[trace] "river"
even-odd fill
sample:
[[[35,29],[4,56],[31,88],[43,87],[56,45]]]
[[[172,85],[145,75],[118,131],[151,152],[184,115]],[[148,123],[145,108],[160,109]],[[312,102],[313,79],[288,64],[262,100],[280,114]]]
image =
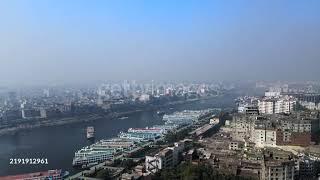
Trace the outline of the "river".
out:
[[[86,138],[86,126],[94,126],[96,132],[95,136],[97,140],[114,137],[121,131],[125,131],[131,127],[145,127],[163,123],[162,118],[157,115],[155,111],[143,111],[132,114],[126,119],[101,119],[90,122],[84,122],[57,126],[36,128],[28,130],[24,130],[14,135],[5,135],[0,137],[0,176],[34,172],[52,169],[61,169],[70,171],[72,175],[76,170],[72,168],[72,159],[74,155],[74,152],[82,147],[90,144]],[[175,106],[171,111],[178,111],[186,109],[191,110],[197,110],[209,108],[214,108],[228,105],[232,106],[233,98],[235,97],[224,97],[222,98],[203,100],[188,104]],[[48,158],[48,165],[9,165],[10,158]]]

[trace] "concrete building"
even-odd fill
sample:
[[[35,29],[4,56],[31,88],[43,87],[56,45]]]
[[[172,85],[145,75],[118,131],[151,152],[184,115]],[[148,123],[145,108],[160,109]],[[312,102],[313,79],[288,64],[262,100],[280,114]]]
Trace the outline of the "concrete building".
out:
[[[289,94],[297,98],[299,102],[299,104],[310,110],[320,110],[320,94],[314,93],[292,93],[294,94]]]
[[[166,148],[154,156],[146,156],[145,162],[146,170],[146,171],[151,173],[155,173],[162,169],[167,169],[172,168],[174,167],[173,160],[173,151],[170,149],[168,149]]]
[[[306,147],[310,145],[311,143],[311,134],[306,132],[300,132],[302,133],[288,131],[284,131],[278,130],[277,133],[277,140],[276,144],[280,146],[288,145],[297,146],[301,146]]]
[[[265,96],[268,97],[278,97],[282,94],[280,92],[274,91],[267,91],[266,93],[265,91]]]
[[[294,161],[290,160],[271,160],[265,162],[265,171],[264,175],[265,175],[264,179],[267,180],[294,180],[295,174],[295,166]]]
[[[303,156],[298,159],[296,165],[296,174],[299,179],[299,177],[301,178],[303,177],[307,179],[315,179],[315,177],[319,176],[318,174],[320,171],[319,169],[320,165],[320,160],[318,160],[311,158],[307,156]]]
[[[293,97],[287,96],[280,96],[282,97],[274,98],[263,98],[259,100],[258,101],[259,113],[266,114],[271,114],[288,113],[293,112],[296,105],[296,101]]]
[[[229,150],[239,150],[244,147],[244,142],[238,141],[230,141],[229,144]]]
[[[276,146],[276,131],[275,124],[273,123],[271,118],[266,116],[260,116],[256,118],[255,125],[253,137],[253,142],[255,143],[256,147],[261,147],[259,148],[266,147],[272,147]]]
[[[278,145],[283,146],[287,145],[306,146],[310,145],[311,141],[311,131],[315,132],[319,129],[315,128],[312,128],[312,124],[318,124],[317,119],[306,119],[308,116],[303,114],[303,117],[296,113],[288,115],[289,114],[275,114],[267,115],[269,114],[259,115],[248,115],[239,113],[234,115],[230,125],[223,128],[225,131],[230,133],[232,140],[252,142],[256,144],[254,145],[261,148],[266,147],[274,147]]]
[[[225,126],[230,126],[230,120],[226,120],[225,122]]]
[[[238,166],[238,175],[242,177],[246,177],[252,179],[262,179],[262,164],[260,160],[242,160],[240,166]]]
[[[299,101],[299,104],[306,108],[310,110],[320,110],[320,103],[318,102],[319,103],[313,102],[303,101]]]
[[[182,141],[180,142],[174,143],[174,146],[172,147],[168,147],[160,151],[160,152],[153,156],[146,156],[145,161],[146,172],[154,174],[155,173],[162,169],[166,169],[173,168],[180,162],[179,155],[184,149],[184,142]]]
[[[311,132],[312,128],[311,121],[309,120],[289,119],[285,120],[281,120],[280,123],[280,127],[277,132],[277,145],[292,145],[303,146],[305,147],[310,145],[311,141]]]
[[[264,174],[263,172],[264,177],[261,179],[270,180],[293,180],[295,176],[295,162],[293,158],[293,154],[289,152],[278,150],[273,148],[269,148],[264,154],[264,169],[263,167]]]
[[[260,100],[258,101],[259,113],[266,114],[273,114],[275,113],[275,109],[274,104],[275,104],[274,100],[262,100],[260,101]]]
[[[139,98],[139,101],[144,102],[146,102],[150,100],[150,95],[146,94],[142,94]]]
[[[310,133],[311,131],[311,121],[309,120],[289,119],[291,120],[287,119],[289,120],[281,120],[281,122],[280,127],[282,131],[284,131],[288,130],[292,132],[306,132]]]
[[[254,142],[256,145],[256,146],[261,148],[264,147],[275,147],[276,145],[276,130],[274,129],[255,129],[254,132]]]
[[[251,116],[243,114],[238,114],[234,115],[232,120],[230,124],[230,126],[232,130],[231,135],[234,140],[243,141],[246,139],[250,139],[253,137],[254,129],[254,125],[256,117],[257,116]]]
[[[252,115],[257,115],[259,114],[259,110],[258,106],[250,104],[240,104],[238,107],[238,113],[242,113]]]
[[[166,149],[171,149],[173,152],[173,166],[175,166],[180,162],[179,158],[179,154],[182,153],[183,149],[184,151],[184,143],[182,142],[176,142],[173,147],[169,147]]]

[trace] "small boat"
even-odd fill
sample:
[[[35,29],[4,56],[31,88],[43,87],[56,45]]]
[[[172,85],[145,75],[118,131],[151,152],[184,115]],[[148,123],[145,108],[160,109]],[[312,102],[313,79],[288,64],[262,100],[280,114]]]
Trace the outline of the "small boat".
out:
[[[6,176],[1,176],[0,179],[3,180],[24,180],[29,179],[27,180],[44,179],[61,179],[63,178],[63,174],[61,169],[54,169],[56,170],[51,170],[38,172],[34,172],[25,174],[12,175]]]
[[[94,127],[93,126],[89,126],[88,128],[87,126],[87,139],[91,139],[94,138],[94,132],[95,134]]]
[[[121,120],[123,120],[129,118],[127,116],[123,116],[123,117],[118,118]]]
[[[157,111],[157,115],[161,116],[165,114],[165,112],[163,111]]]

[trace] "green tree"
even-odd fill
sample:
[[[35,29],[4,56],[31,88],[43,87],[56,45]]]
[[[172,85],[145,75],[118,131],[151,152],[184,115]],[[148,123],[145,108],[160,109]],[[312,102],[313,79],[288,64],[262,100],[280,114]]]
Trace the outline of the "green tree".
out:
[[[97,172],[95,177],[101,179],[107,180],[111,180],[112,179],[110,173],[107,169],[103,169]]]

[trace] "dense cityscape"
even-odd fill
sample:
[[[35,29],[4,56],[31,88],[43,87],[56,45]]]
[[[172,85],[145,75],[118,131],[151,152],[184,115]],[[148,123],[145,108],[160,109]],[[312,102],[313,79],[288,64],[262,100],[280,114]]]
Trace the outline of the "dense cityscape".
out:
[[[37,175],[33,172],[24,172],[32,174],[5,176],[1,179],[28,178],[43,178],[47,177],[77,179],[95,178],[128,179],[184,179],[188,176],[202,177],[200,179],[212,178],[271,179],[317,179],[320,175],[320,95],[319,90],[320,84],[315,82],[228,82],[210,83],[158,83],[154,81],[140,84],[134,81],[123,81],[123,83],[104,83],[91,88],[49,87],[32,89],[25,91],[2,88],[1,105],[1,136],[12,135],[25,131],[45,127],[59,127],[68,124],[86,122],[90,124],[84,130],[86,135],[76,135],[88,140],[89,144],[77,150],[72,154],[68,154],[73,160],[68,163],[70,168],[62,169],[55,167],[51,170],[43,171]],[[119,131],[115,137],[95,139],[95,127],[89,123],[96,121],[126,121],[131,115],[143,111],[153,112],[160,118],[153,126],[131,127],[125,131]],[[182,110],[176,107],[187,104],[194,104],[209,100],[217,103],[210,103],[209,108],[202,107],[197,110],[186,109]],[[27,164],[38,159],[6,159],[14,164]],[[50,159],[40,159],[38,163],[50,164]]]
[[[139,84],[134,81],[131,82],[125,81],[122,83],[107,83],[99,85],[98,87],[84,88],[76,89],[78,88],[57,87],[32,89],[17,91],[9,91],[4,88],[1,92],[1,102],[0,111],[1,127],[0,134],[13,131],[17,129],[30,128],[34,126],[51,125],[76,121],[76,120],[69,117],[96,115],[102,114],[105,116],[119,116],[133,111],[137,111],[148,108],[156,108],[174,103],[178,103],[195,100],[201,98],[216,96],[226,88],[232,88],[218,83],[210,84],[203,83],[199,84],[188,83],[188,84],[179,83],[173,84],[167,83],[155,84],[152,82],[145,84]]]

